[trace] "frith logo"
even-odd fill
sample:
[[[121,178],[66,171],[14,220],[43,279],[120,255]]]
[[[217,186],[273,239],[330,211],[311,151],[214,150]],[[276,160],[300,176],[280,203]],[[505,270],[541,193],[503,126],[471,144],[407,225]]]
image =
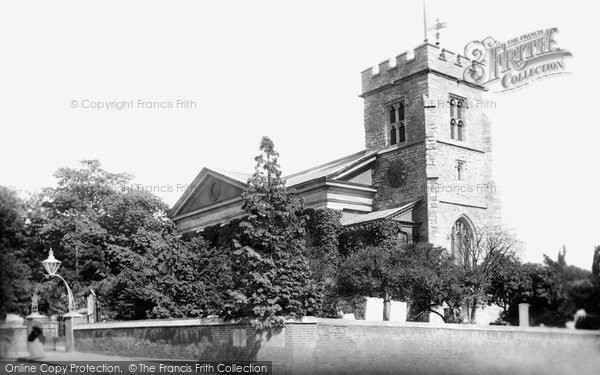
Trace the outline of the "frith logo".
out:
[[[565,68],[564,58],[572,56],[571,52],[558,47],[554,38],[558,31],[557,27],[544,30],[540,30],[512,39],[502,44],[491,36],[480,41],[474,41],[465,46],[465,56],[473,61],[464,72],[464,80],[478,84],[497,88],[497,92],[513,90],[524,86],[535,80],[553,75],[568,73]]]

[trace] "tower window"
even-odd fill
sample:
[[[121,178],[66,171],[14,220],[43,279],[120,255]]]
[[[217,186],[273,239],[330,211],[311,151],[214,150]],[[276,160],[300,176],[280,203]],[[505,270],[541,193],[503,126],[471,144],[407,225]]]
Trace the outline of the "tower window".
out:
[[[465,171],[466,163],[463,161],[458,160],[456,165],[457,173],[457,180],[460,181],[464,180],[465,178]]]
[[[404,122],[401,122],[398,127],[398,138],[399,143],[405,142],[406,140],[406,135]]]
[[[406,129],[405,110],[405,106],[404,101],[400,101],[393,104],[389,106],[389,145],[394,145],[399,143],[406,142]]]
[[[454,97],[449,98],[450,112],[450,131],[451,139],[455,139],[461,141],[465,141],[464,113],[465,109],[465,100],[460,98]]]
[[[453,224],[451,235],[451,248],[452,254],[458,263],[462,265],[471,263],[473,260],[472,248],[473,244],[474,236],[473,230],[466,218],[460,218]]]

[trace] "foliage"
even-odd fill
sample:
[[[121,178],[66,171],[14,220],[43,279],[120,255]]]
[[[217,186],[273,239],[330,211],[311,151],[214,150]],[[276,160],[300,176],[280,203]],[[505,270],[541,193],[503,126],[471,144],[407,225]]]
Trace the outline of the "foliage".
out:
[[[342,229],[340,219],[342,215],[340,211],[327,208],[321,208],[317,209],[308,209],[304,212],[308,219],[306,224],[307,228],[307,246],[306,250],[311,277],[323,292],[323,302],[320,310],[317,314],[324,317],[338,317],[341,306],[337,306],[344,303],[336,293],[336,276],[338,272],[339,260],[339,236]]]
[[[182,238],[187,239],[195,237],[200,237],[207,241],[211,247],[224,249],[226,248],[230,248],[234,245],[235,241],[240,241],[243,234],[243,230],[240,226],[241,219],[236,219],[223,224],[218,224],[204,228],[199,232],[184,233]]]
[[[595,281],[600,282],[600,246],[596,246],[594,250],[594,252],[592,264],[592,274]]]
[[[59,272],[72,288],[78,305],[83,306],[85,295],[90,288],[98,289],[100,302],[108,317],[125,316],[119,311],[125,311],[128,316],[142,317],[141,311],[152,310],[152,306],[141,303],[133,308],[134,302],[128,302],[127,297],[142,294],[149,286],[139,274],[148,261],[149,254],[155,255],[174,241],[173,225],[166,217],[167,206],[156,197],[148,192],[127,188],[131,180],[131,175],[110,173],[102,169],[98,161],[82,161],[81,168],[61,168],[55,174],[58,180],[56,188],[47,188],[30,199],[27,210],[21,210],[26,217],[23,233],[26,243],[22,258],[32,271],[27,277],[28,290],[23,292],[30,300],[33,289],[38,287],[40,294],[39,308],[42,313],[53,314],[66,312],[65,291],[63,286],[50,288],[55,283],[43,278],[44,272],[39,262],[45,258],[49,249],[53,249],[56,257],[62,261]],[[45,282],[38,285],[40,279]]]
[[[26,208],[26,203],[18,197],[17,192],[0,185],[0,267],[1,271],[0,276],[0,318],[11,312],[23,314],[29,313],[29,306],[33,287],[29,281],[31,277],[31,271],[29,265],[23,259],[27,253],[26,248],[27,243],[26,222],[25,212]]]
[[[410,272],[405,254],[401,250],[384,247],[364,247],[351,253],[341,261],[338,279],[339,292],[343,295],[357,295],[384,298],[384,320],[389,320],[390,306],[391,299],[404,300],[409,294]]]
[[[235,243],[229,251],[233,276],[232,285],[228,290],[228,298],[225,304],[223,314],[224,318],[236,318],[249,317],[258,329],[280,326],[286,318],[299,318],[307,313],[312,314],[319,308],[320,294],[310,277],[307,261],[305,257],[305,218],[303,214],[303,202],[293,192],[286,189],[277,160],[279,155],[274,149],[273,142],[267,137],[263,137],[260,147],[261,153],[254,159],[257,163],[255,172],[248,182],[248,186],[242,195],[244,202],[243,207],[248,215],[240,224],[243,234],[239,243]]]
[[[505,267],[505,263],[515,258],[519,243],[515,237],[508,231],[500,227],[489,226],[478,228],[473,239],[466,244],[461,250],[461,254],[456,254],[457,260],[462,270],[461,271],[464,282],[463,304],[465,308],[465,320],[470,323],[474,323],[475,319],[476,309],[486,302],[488,297],[487,293],[495,273]]]
[[[231,283],[231,274],[225,254],[213,248],[208,248],[207,243],[198,237],[189,241],[181,241],[173,238],[156,246],[150,247],[151,251],[148,256],[140,257],[135,266],[125,268],[119,275],[108,279],[100,288],[107,290],[114,319],[126,320],[131,319],[202,317],[217,314],[220,310],[225,297],[224,291]]]
[[[518,324],[518,303],[529,303],[531,320],[534,325],[542,324],[546,326],[564,327],[567,322],[572,320],[575,312],[580,309],[584,309],[588,313],[595,314],[600,313],[600,286],[595,282],[590,272],[566,263],[566,250],[564,246],[559,253],[556,261],[546,255],[544,264],[527,263],[523,264],[515,260],[506,263],[505,267],[495,272],[493,279],[488,292],[491,297],[491,301],[505,308],[501,318],[512,324]]]
[[[401,225],[398,221],[392,220],[377,220],[343,228],[339,238],[340,246],[340,254],[346,255],[357,249],[374,246],[390,248],[394,248],[402,243],[398,235],[401,230]]]
[[[429,243],[415,243],[402,246],[407,260],[407,265],[410,275],[408,299],[410,303],[410,320],[418,320],[423,313],[428,312],[438,314],[446,322],[460,322],[459,312],[465,291],[462,270],[444,248],[436,247]],[[444,316],[438,313],[436,307],[445,304],[449,307],[451,314]]]

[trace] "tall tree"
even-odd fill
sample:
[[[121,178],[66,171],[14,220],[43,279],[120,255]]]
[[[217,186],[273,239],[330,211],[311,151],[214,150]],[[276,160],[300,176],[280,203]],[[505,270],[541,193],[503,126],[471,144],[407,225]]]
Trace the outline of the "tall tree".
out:
[[[514,236],[508,231],[500,227],[492,226],[478,228],[471,242],[470,241],[461,249],[462,253],[457,255],[457,259],[461,267],[464,276],[466,291],[464,300],[465,314],[465,321],[475,324],[476,309],[486,302],[487,297],[486,292],[493,278],[495,272],[499,269],[505,266],[505,262],[516,256],[519,243]]]
[[[592,268],[592,274],[595,280],[600,283],[600,246],[595,246],[592,264],[591,270]]]
[[[248,186],[242,195],[244,202],[243,206],[248,215],[246,220],[241,222],[243,233],[239,244],[231,250],[234,285],[228,292],[230,297],[225,306],[224,313],[225,317],[251,317],[258,328],[265,328],[282,324],[285,318],[298,318],[308,313],[313,313],[318,306],[319,294],[309,275],[308,263],[305,257],[305,226],[302,200],[296,196],[294,192],[286,189],[278,162],[278,155],[271,140],[267,137],[263,137],[260,146],[260,154],[255,158],[256,166],[255,172],[248,182]]]
[[[26,203],[20,198],[15,191],[0,185],[0,307],[0,318],[9,313],[28,314],[33,287],[30,282],[31,272],[30,267],[26,261],[28,235],[26,231]]]
[[[97,160],[81,161],[81,168],[61,168],[55,174],[58,180],[56,188],[46,188],[36,199],[37,204],[31,215],[37,236],[42,242],[38,249],[45,257],[49,248],[54,249],[55,256],[62,261],[60,273],[71,286],[80,307],[87,289],[98,289],[100,302],[110,310],[105,312],[112,318],[142,317],[133,308],[131,317],[117,312],[122,306],[112,302],[120,300],[119,293],[130,295],[140,288],[124,288],[136,279],[133,274],[141,268],[149,254],[155,254],[173,239],[173,225],[166,217],[167,206],[157,197],[148,192],[131,188],[132,176],[124,173],[112,173],[103,169]],[[63,307],[49,301],[59,298],[45,292],[42,305],[47,305],[51,314]],[[152,310],[152,306],[146,307],[140,302],[140,309]],[[61,293],[62,288],[57,288],[56,293]]]
[[[427,312],[437,314],[446,322],[456,323],[460,321],[459,313],[465,290],[462,269],[455,263],[446,250],[428,243],[414,243],[405,245],[401,248],[407,259],[407,269],[410,275],[407,299],[410,305],[410,318],[417,320],[419,316]],[[445,303],[451,312],[446,316],[439,313],[437,308]]]

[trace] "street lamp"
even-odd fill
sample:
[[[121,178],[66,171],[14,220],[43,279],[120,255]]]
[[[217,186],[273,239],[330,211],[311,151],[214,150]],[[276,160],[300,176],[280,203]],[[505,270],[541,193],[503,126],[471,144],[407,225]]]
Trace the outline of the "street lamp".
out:
[[[58,268],[60,267],[61,261],[57,260],[54,256],[52,248],[49,251],[49,255],[47,259],[41,262],[44,268],[48,274],[47,276],[51,276],[60,278],[64,283],[66,287],[68,295],[68,309],[69,313],[75,313],[75,304],[72,292],[69,286],[65,280],[57,273]]]

